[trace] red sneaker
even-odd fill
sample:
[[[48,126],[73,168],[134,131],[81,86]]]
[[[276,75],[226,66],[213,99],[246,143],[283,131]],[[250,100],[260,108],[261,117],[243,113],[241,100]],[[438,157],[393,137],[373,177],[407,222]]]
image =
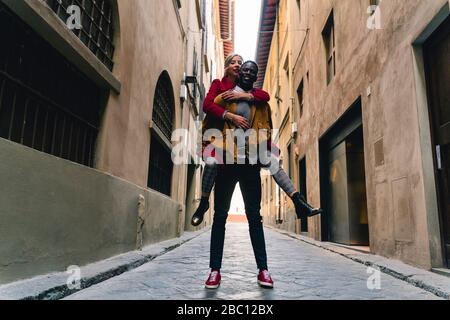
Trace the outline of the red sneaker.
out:
[[[268,271],[269,270],[262,270],[259,272],[258,279],[258,284],[263,287],[268,288],[273,288],[274,286],[274,284],[270,274]]]
[[[220,286],[221,278],[220,271],[216,270],[212,270],[205,284],[205,287],[208,289],[216,289]]]

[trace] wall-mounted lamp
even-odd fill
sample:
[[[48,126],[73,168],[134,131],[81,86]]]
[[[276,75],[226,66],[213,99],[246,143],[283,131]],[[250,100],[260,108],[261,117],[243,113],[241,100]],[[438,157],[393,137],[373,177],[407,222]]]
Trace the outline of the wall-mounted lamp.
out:
[[[198,84],[197,77],[195,76],[186,76],[185,79],[185,84]]]

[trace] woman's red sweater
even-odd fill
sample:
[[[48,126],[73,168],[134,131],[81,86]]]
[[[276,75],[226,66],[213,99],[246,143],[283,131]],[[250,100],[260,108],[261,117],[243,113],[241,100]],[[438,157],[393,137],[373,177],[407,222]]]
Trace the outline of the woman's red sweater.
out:
[[[222,119],[225,112],[223,108],[218,105],[214,103],[215,98],[219,95],[234,88],[236,84],[232,82],[229,78],[225,77],[221,80],[218,79],[214,80],[206,97],[203,104],[203,111],[207,114],[216,118]],[[264,103],[270,101],[270,95],[266,91],[259,89],[255,88],[250,92],[254,97],[256,103]]]

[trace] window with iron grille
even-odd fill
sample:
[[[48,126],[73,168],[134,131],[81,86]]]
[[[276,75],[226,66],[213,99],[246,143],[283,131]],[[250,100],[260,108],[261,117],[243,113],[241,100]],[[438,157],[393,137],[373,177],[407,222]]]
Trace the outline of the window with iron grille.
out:
[[[84,43],[109,70],[113,70],[113,58],[114,50],[113,39],[114,35],[113,22],[113,13],[111,0],[44,0],[48,5],[58,16],[62,21],[66,22],[69,17],[67,10],[70,5],[75,5],[80,8],[82,28],[72,30],[75,35]]]
[[[0,50],[0,137],[10,140],[58,157],[66,159],[88,166],[93,166],[94,158],[94,151],[100,119],[100,109],[103,93],[96,85],[77,70],[61,55],[0,2],[0,36],[2,43]]]
[[[168,74],[165,71],[160,77],[157,84],[155,94],[153,106],[153,125],[158,130],[152,130],[151,136],[150,157],[148,180],[148,187],[164,194],[170,196],[171,192],[171,185],[173,166],[171,155],[171,149],[170,144],[173,127],[174,104],[173,88]]]
[[[163,143],[155,133],[152,133],[150,152],[150,160],[148,180],[148,187],[161,193],[170,196],[171,192],[171,183],[173,167],[170,150],[168,150],[166,145]]]
[[[157,84],[154,101],[153,110],[153,117],[152,115],[153,122],[167,139],[170,141],[171,140],[173,125],[173,119],[174,101],[172,85],[170,79],[168,75],[164,73],[159,79]]]

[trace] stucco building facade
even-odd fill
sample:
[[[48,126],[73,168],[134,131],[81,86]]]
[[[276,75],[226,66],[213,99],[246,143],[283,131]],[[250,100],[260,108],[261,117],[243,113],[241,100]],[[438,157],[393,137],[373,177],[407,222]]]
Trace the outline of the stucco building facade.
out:
[[[270,93],[275,126],[279,129],[279,142],[282,152],[283,166],[312,205],[324,207],[324,215],[296,222],[291,202],[276,186],[269,176],[263,177],[263,212],[266,223],[320,240],[370,248],[371,252],[427,269],[447,267],[449,259],[449,222],[448,153],[441,150],[448,150],[448,90],[444,88],[449,78],[448,57],[450,7],[447,0],[420,1],[324,0],[264,0],[257,58],[261,66],[260,85]]]
[[[200,195],[201,164],[172,164],[171,150],[176,141],[170,141],[173,129],[185,129],[192,133],[194,141],[201,112],[201,103],[210,82],[221,75],[224,52],[219,4],[231,10],[230,1],[214,0],[163,1],[149,0],[73,1],[79,11],[54,0],[1,0],[0,5],[2,32],[6,45],[1,48],[0,93],[0,176],[3,182],[0,188],[0,284],[45,273],[64,270],[71,265],[83,265],[181,235],[190,226],[187,222]],[[190,148],[189,157],[195,161],[195,148]]]

